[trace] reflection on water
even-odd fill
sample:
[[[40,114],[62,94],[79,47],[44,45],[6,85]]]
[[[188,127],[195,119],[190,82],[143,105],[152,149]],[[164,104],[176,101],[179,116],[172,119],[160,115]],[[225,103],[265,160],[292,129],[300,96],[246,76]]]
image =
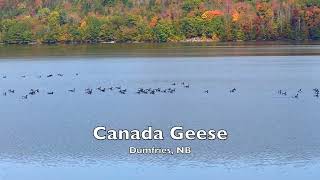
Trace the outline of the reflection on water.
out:
[[[77,57],[95,57],[99,56],[104,57],[197,57],[220,56],[250,56],[254,55],[259,56],[267,56],[306,55],[320,55],[320,41],[311,41],[297,44],[288,42],[237,42],[215,43],[175,43],[153,44],[146,44],[142,43],[134,44],[112,44],[78,45],[39,45],[41,46],[34,45],[30,46],[10,45],[0,45],[0,58],[11,57],[18,57],[22,58],[29,57],[34,59],[36,57],[46,57],[50,56],[54,57],[58,56]]]
[[[318,109],[320,100],[314,96],[313,88],[319,88],[319,80],[320,64],[318,56],[294,56],[280,57],[271,56],[265,57],[167,58],[91,58],[69,59],[61,58],[57,61],[46,57],[40,61],[4,60],[0,61],[0,75],[8,77],[0,79],[1,93],[14,88],[15,93],[0,96],[0,112],[1,116],[0,137],[0,179],[37,179],[103,179],[113,178],[117,179],[154,177],[168,179],[172,177],[191,179],[199,177],[210,179],[217,177],[227,179],[260,177],[258,179],[295,179],[319,177],[320,157],[320,136],[318,132],[320,112]],[[142,129],[151,126],[164,131],[166,140],[162,141],[96,141],[92,135],[92,129],[99,124],[113,128]],[[186,129],[226,129],[230,135],[228,141],[174,141],[168,138],[170,127],[181,125]],[[164,147],[191,146],[193,153],[189,155],[128,155],[129,146],[142,147]],[[138,88],[170,88],[175,81],[176,93],[136,94]],[[128,92],[124,94],[113,91],[99,92],[96,88],[120,86]],[[39,93],[27,99],[20,98],[31,90],[39,88]],[[288,96],[279,96],[278,89],[288,92]],[[92,88],[94,92],[90,95],[85,93],[85,88]],[[291,98],[301,89],[300,98]],[[190,88],[182,87],[181,82],[189,84]],[[229,93],[232,88],[238,89],[235,93]],[[74,88],[74,93],[67,91]],[[55,76],[47,78],[50,73]],[[47,95],[52,91],[54,95]],[[63,76],[57,76],[60,72]]]

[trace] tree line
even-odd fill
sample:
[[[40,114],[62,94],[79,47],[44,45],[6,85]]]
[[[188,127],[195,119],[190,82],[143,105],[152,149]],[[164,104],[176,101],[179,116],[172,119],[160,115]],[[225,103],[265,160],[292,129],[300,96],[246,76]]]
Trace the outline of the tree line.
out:
[[[169,42],[192,41],[241,41],[264,40],[315,40],[320,39],[320,0],[0,0],[0,42],[7,43],[80,43],[113,42]]]

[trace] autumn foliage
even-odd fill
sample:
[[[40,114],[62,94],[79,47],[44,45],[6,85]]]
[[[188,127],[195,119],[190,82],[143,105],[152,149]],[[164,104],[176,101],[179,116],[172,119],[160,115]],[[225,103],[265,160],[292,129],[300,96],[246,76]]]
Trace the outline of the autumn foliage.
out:
[[[156,17],[151,18],[149,25],[149,26],[153,28],[157,25],[158,21],[158,17],[154,16]]]
[[[206,11],[202,14],[201,18],[202,17],[203,19],[210,20],[216,17],[224,15],[223,14],[223,12],[219,10],[208,10],[210,11]]]
[[[320,1],[314,0],[259,0],[255,1],[243,0],[161,0],[0,0],[0,43],[28,43],[32,42],[47,43],[93,43],[114,41],[119,42],[153,42],[186,41],[192,39],[208,41],[239,41],[262,40],[320,40]]]

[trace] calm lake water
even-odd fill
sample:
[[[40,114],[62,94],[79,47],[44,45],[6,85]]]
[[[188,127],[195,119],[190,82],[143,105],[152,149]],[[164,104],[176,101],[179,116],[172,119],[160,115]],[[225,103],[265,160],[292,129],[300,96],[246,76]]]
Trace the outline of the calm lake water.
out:
[[[215,49],[196,47],[190,48],[178,47],[177,51],[168,52],[157,49],[135,51],[126,54],[124,49],[114,52],[98,48],[96,52],[71,49],[69,57],[49,50],[47,52],[36,51],[29,47],[17,47],[16,51],[7,47],[0,48],[0,123],[0,180],[45,180],[130,179],[179,179],[258,179],[262,180],[279,179],[316,179],[320,177],[320,113],[319,109],[320,101],[316,96],[315,88],[320,88],[320,58],[318,45],[284,46],[265,45],[265,56],[261,47]],[[162,141],[96,141],[92,135],[93,128],[99,125],[120,129],[138,129],[142,130],[148,126],[163,130],[166,139]],[[230,135],[227,141],[174,141],[169,138],[169,129],[174,126],[182,126],[186,129],[226,129]],[[192,155],[128,155],[129,146],[174,148],[178,146],[192,146]],[[136,94],[138,88],[164,90],[170,88],[175,89],[174,93]],[[39,89],[39,92],[25,99],[21,98],[30,92],[30,89]],[[96,89],[101,86],[115,89],[102,92]],[[118,93],[117,86],[127,90],[125,94]],[[84,93],[87,88],[94,90],[91,95]],[[207,52],[208,57],[201,56],[198,52]],[[61,47],[51,47],[56,50],[61,52]],[[182,57],[181,52],[187,52],[187,57]],[[229,93],[232,88],[236,88],[235,93]],[[9,89],[16,90],[10,94]],[[68,47],[63,51],[68,53]],[[53,95],[46,94],[54,91]]]

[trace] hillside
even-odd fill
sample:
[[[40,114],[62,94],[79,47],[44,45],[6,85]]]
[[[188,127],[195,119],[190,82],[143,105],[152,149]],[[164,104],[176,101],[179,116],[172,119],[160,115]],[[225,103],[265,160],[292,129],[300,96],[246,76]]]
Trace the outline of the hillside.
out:
[[[215,0],[0,0],[0,42],[9,43],[28,43],[32,42],[45,43],[61,43],[124,42],[157,42],[180,41],[239,41],[262,40],[316,40],[320,38],[320,0],[263,0],[259,1]]]

